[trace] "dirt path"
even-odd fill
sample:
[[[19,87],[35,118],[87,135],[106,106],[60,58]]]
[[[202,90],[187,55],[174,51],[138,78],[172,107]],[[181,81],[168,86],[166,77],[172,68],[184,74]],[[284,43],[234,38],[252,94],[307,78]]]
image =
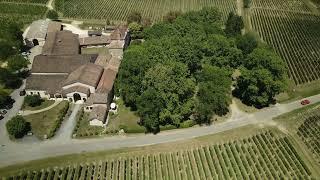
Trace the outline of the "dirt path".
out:
[[[27,110],[22,112],[21,115],[24,116],[30,115],[32,114],[36,114],[42,112],[47,111],[53,108],[62,102],[60,101],[55,101],[54,104],[51,105],[45,108],[38,110],[33,111]]]
[[[239,16],[243,16],[243,8],[244,10],[243,6],[244,8],[243,0],[237,0],[237,12]]]

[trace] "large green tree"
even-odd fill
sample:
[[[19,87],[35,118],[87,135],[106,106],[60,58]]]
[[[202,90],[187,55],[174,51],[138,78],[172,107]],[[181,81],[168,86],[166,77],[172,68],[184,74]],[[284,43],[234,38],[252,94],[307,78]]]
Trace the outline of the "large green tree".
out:
[[[241,35],[241,31],[244,27],[244,25],[243,20],[241,16],[239,16],[233,12],[230,12],[226,23],[225,32],[228,37],[235,37],[239,35]]]
[[[6,127],[9,134],[15,138],[22,138],[27,132],[31,130],[30,124],[27,122],[25,120],[22,116],[16,116],[14,117],[6,123]]]
[[[189,77],[189,73],[187,68],[184,64],[177,62],[171,62],[167,64],[158,64],[146,72],[143,82],[142,81],[144,92],[141,96],[138,102],[138,110],[144,124],[145,118],[153,117],[153,121],[158,122],[153,124],[157,124],[162,125],[171,124],[179,126],[181,122],[186,121],[192,113],[193,102],[193,98],[195,87],[195,83],[193,79]],[[154,99],[150,98],[152,93],[154,95]],[[152,130],[155,131],[158,129],[153,127]],[[153,106],[153,110],[149,109]],[[149,128],[150,128],[148,124],[145,124]],[[146,121],[150,123],[150,120]]]
[[[12,71],[14,71],[12,72],[18,71],[24,68],[27,68],[29,63],[30,62],[23,57],[19,55],[15,55],[17,56],[13,56],[8,59],[8,68]]]
[[[276,54],[270,49],[266,48],[257,48],[245,59],[244,66],[241,70],[241,76],[239,77],[235,91],[235,95],[239,97],[245,104],[252,105],[256,107],[261,108],[267,106],[274,101],[274,97],[285,90],[287,83],[286,67],[284,61]]]
[[[204,65],[202,71],[198,73],[197,77],[199,89],[197,93],[196,120],[200,123],[210,123],[211,118],[215,114],[221,116],[226,114],[229,110],[229,105],[231,102],[231,82],[232,84],[231,75],[231,71],[225,68],[221,68],[214,66]]]

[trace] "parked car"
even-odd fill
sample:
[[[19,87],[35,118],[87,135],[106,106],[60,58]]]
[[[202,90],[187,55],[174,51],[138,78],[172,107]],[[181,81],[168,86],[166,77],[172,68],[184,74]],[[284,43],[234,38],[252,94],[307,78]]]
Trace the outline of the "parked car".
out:
[[[25,96],[26,95],[26,91],[24,90],[23,90],[19,92],[20,97],[21,96]]]
[[[302,101],[301,100],[301,105],[306,105],[310,104],[310,101],[306,99]]]
[[[1,121],[4,117],[5,116],[0,115],[0,119]]]

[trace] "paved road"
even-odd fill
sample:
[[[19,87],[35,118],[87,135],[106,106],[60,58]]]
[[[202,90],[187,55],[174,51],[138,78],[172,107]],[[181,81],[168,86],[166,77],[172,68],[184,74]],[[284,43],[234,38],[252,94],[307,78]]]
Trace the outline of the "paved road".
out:
[[[185,129],[159,133],[158,135],[152,135],[120,136],[99,138],[97,139],[87,139],[81,140],[68,138],[60,139],[60,138],[49,140],[42,142],[27,143],[23,142],[19,143],[15,143],[11,142],[0,148],[0,166],[5,166],[17,163],[38,159],[60,155],[93,151],[114,149],[124,147],[132,147],[169,142],[194,138],[195,137],[213,134],[241,127],[247,125],[269,121],[273,118],[296,109],[301,108],[300,101],[296,101],[288,104],[275,105],[277,106],[265,109],[256,113],[243,115],[237,119],[233,118],[228,121],[216,125]],[[320,102],[320,95],[316,95],[308,98],[312,103]]]

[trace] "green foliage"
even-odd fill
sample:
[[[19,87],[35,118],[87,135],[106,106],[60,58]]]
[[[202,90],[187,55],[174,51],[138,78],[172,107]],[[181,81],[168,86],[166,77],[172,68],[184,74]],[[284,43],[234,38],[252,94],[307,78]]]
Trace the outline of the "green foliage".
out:
[[[173,63],[173,62],[167,65],[161,64],[156,65],[154,68],[150,68],[146,73],[145,77],[143,81],[143,89],[145,89],[138,102],[138,111],[143,123],[147,129],[153,132],[157,132],[159,125],[172,124],[177,126],[192,114],[193,101],[192,99],[194,92],[195,84],[192,78],[188,78],[189,74],[185,65],[177,62]]]
[[[10,106],[11,105],[15,102],[11,97],[12,96],[8,96],[10,95],[2,89],[0,89],[0,109],[4,109],[6,106]]]
[[[61,125],[61,124],[69,109],[69,103],[65,103],[65,106],[59,111],[57,119],[55,120],[52,128],[48,134],[47,138],[53,137],[55,133],[59,128]]]
[[[210,123],[211,117],[215,114],[220,116],[226,114],[229,110],[229,105],[231,102],[231,72],[227,69],[208,65],[204,65],[202,71],[198,74],[197,79],[199,83],[199,89],[197,95],[196,119],[197,123]]]
[[[237,39],[236,43],[238,48],[242,50],[243,54],[246,55],[250,54],[254,49],[258,47],[258,41],[253,33],[248,33],[243,36],[239,36]]]
[[[0,40],[0,61],[5,61],[8,57],[13,55],[16,54],[16,50],[12,47],[12,45],[7,42],[3,41],[1,42]]]
[[[259,48],[254,50],[251,54],[249,54],[244,63],[244,68],[241,68],[241,76],[239,77],[235,91],[235,95],[239,97],[245,104],[254,106],[260,108],[267,106],[274,101],[274,97],[285,90],[287,77],[286,76],[286,69],[285,64],[282,59],[271,50],[264,48]]]
[[[20,75],[16,73],[9,70],[5,68],[1,68],[0,66],[0,83],[4,85],[6,89],[7,88],[11,88],[14,89],[20,87],[22,83],[22,81],[19,76]]]
[[[131,12],[128,16],[127,19],[127,23],[130,24],[134,22],[138,23],[139,25],[142,21],[142,16],[140,12],[134,11],[135,12]]]
[[[244,6],[244,8],[250,8],[252,1],[253,0],[243,0]]]
[[[144,36],[142,36],[142,32],[143,28],[142,25],[141,25],[136,22],[131,22],[133,23],[130,23],[128,27],[129,27],[130,35],[131,39],[140,39]]]
[[[29,63],[29,61],[23,57],[19,55],[15,55],[17,56],[13,56],[8,59],[8,67],[11,71],[16,72],[14,71],[18,71],[24,68],[27,68]]]
[[[40,106],[43,101],[39,95],[27,95],[24,99],[24,103],[29,106],[33,107]]]
[[[241,35],[241,31],[244,27],[244,25],[242,17],[237,15],[233,12],[230,12],[228,17],[225,29],[225,32],[228,37],[235,37],[239,35]]]
[[[171,11],[169,12],[163,17],[163,21],[167,22],[172,23],[176,20],[174,19],[178,19],[176,18],[182,14],[180,11]]]
[[[27,132],[31,130],[30,125],[29,123],[25,121],[25,119],[21,116],[16,116],[14,117],[6,123],[6,127],[9,134],[15,138],[22,138]]]
[[[47,18],[51,19],[52,20],[57,20],[59,17],[58,13],[54,10],[49,10],[47,13]]]

